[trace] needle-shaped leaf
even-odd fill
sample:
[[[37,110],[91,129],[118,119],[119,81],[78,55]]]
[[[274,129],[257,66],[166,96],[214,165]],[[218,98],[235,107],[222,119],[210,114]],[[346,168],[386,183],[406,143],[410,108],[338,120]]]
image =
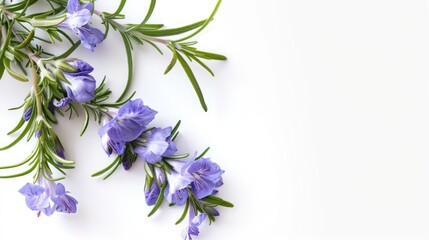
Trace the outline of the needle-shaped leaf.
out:
[[[10,135],[14,133],[18,130],[23,126],[25,122],[24,118],[21,118],[17,125],[10,131],[6,134],[9,135]]]
[[[150,213],[149,212],[148,217],[152,216],[159,208],[160,207],[162,202],[164,198],[164,193],[166,185],[163,185],[160,190],[160,193],[159,194],[156,202]]]
[[[134,69],[132,51],[132,47],[130,42],[126,35],[123,33],[121,33],[121,37],[122,37],[126,52],[127,61],[128,67],[128,74],[126,84],[124,89],[122,93],[116,102],[119,102],[124,99],[127,94],[131,84],[133,77],[133,73]]]
[[[226,207],[230,207],[231,208],[235,206],[231,203],[220,198],[213,195],[210,195],[206,197],[201,199],[202,200],[209,203]]]
[[[204,156],[210,149],[210,147],[207,147],[200,155],[195,158],[195,160],[198,160],[202,158],[203,156],[204,158]]]
[[[205,64],[199,59],[196,57],[192,55],[190,55],[190,58],[197,62],[199,64],[214,77],[214,74],[212,70]]]
[[[189,31],[193,30],[203,25],[207,20],[202,20],[182,27],[166,29],[139,29],[139,33],[140,32],[148,36],[157,37],[173,36],[176,35],[188,32]]]
[[[89,123],[89,114],[88,110],[86,106],[82,105],[83,111],[84,109],[85,117],[85,118],[83,126],[81,130],[80,135],[81,136],[83,135],[87,128]]]
[[[66,58],[78,48],[81,42],[80,40],[78,41],[71,46],[67,51],[59,55],[52,58],[51,59],[53,60],[62,59]]]
[[[0,176],[0,178],[13,178],[23,176],[28,174],[32,172],[37,166],[37,164],[33,164],[33,166],[29,169],[23,172],[17,174],[2,176]]]
[[[148,21],[152,14],[154,10],[156,4],[156,0],[151,0],[149,7],[144,19],[143,19],[141,23],[130,28],[125,31],[131,31],[136,28],[139,28],[145,25],[146,22]]]
[[[164,72],[164,74],[167,74],[175,65],[177,61],[177,52],[175,48],[171,46],[168,47],[171,49],[173,55],[171,60],[169,64],[166,68]]]
[[[16,139],[9,144],[5,146],[0,148],[0,150],[4,150],[8,149],[13,146],[21,140],[27,133],[30,129],[32,125],[33,124],[31,124],[34,119],[35,114],[33,114],[30,118],[25,128],[24,129]]]
[[[205,112],[206,111],[207,113],[207,106],[204,99],[202,92],[198,83],[193,73],[193,72],[188,64],[185,60],[181,55],[182,54],[177,53],[177,57],[179,62],[184,70],[194,89],[199,99],[201,105]]]
[[[25,5],[28,4],[27,1],[31,5],[37,2],[37,0],[28,0],[26,1],[22,1],[12,4],[4,6],[6,7],[4,8],[8,10],[9,11],[14,12],[19,11],[25,8]]]
[[[33,39],[35,32],[33,28],[28,34],[26,37],[19,45],[15,46],[16,49],[21,49],[26,47]]]
[[[120,14],[124,7],[126,2],[126,0],[121,0],[120,4],[119,4],[117,9],[116,10],[113,14],[109,14],[108,17],[110,18],[114,18]]]
[[[116,165],[117,165],[117,164],[120,160],[120,156],[118,155],[114,160],[113,162],[112,160],[112,163],[103,169],[91,175],[91,177],[94,177],[99,176],[105,173]]]
[[[34,159],[34,158],[39,152],[39,148],[35,148],[29,156],[22,161],[16,164],[12,165],[5,166],[1,166],[0,169],[6,169],[18,167],[28,162],[33,159]]]
[[[9,74],[12,77],[18,80],[23,82],[27,82],[28,80],[28,78],[27,77],[15,72],[15,71],[11,69],[10,62],[10,60],[6,58],[4,58],[3,61],[4,67],[5,65],[6,70]]]
[[[187,214],[189,207],[190,203],[188,202],[190,202],[189,197],[186,202],[186,204],[182,214],[180,218],[176,221],[175,225],[177,225],[182,222],[185,218]]]
[[[211,14],[206,20],[204,23],[198,30],[187,36],[176,41],[179,42],[184,41],[193,37],[203,30],[210,22],[214,17],[218,9],[219,8],[222,1],[223,0],[218,0],[218,1],[214,9]]]

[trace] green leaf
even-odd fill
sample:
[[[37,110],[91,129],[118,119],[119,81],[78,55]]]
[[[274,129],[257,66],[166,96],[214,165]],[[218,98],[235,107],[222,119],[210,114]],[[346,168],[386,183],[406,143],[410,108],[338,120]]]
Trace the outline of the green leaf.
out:
[[[62,38],[61,37],[56,31],[51,29],[47,29],[46,32],[50,40],[51,45],[52,44],[55,44],[55,40],[60,41],[58,42],[62,42]]]
[[[18,167],[28,162],[34,158],[39,152],[39,148],[35,148],[29,156],[22,161],[16,164],[12,165],[5,166],[1,166],[0,169],[6,169]]]
[[[114,18],[120,14],[124,7],[126,2],[126,0],[121,0],[121,1],[118,7],[114,13],[113,14],[109,14],[108,17],[110,18]]]
[[[218,1],[214,9],[211,14],[206,20],[204,23],[198,30],[187,36],[176,41],[179,42],[184,41],[193,37],[203,30],[210,22],[214,17],[218,9],[219,8],[222,1],[223,0],[218,0]]]
[[[198,83],[191,69],[188,64],[181,55],[182,54],[177,53],[177,57],[179,62],[184,70],[190,81],[199,99],[201,105],[205,112],[206,111],[207,113],[207,106],[204,99],[202,92]]]
[[[182,27],[166,29],[140,29],[138,31],[148,36],[157,37],[173,36],[176,35],[188,32],[199,27],[203,25],[207,20],[202,20]]]
[[[0,64],[0,79],[1,79],[4,73],[5,69],[4,65],[1,61]]]
[[[196,56],[210,60],[227,60],[227,57],[223,55],[208,52],[200,51],[194,51],[195,55]]]
[[[62,22],[66,19],[66,15],[65,14],[54,17],[48,18],[44,18],[34,17],[29,21],[32,26],[34,27],[45,28],[54,27],[58,25],[58,24]]]
[[[145,162],[144,165],[144,169],[146,173],[147,176],[151,178],[155,177],[154,176],[153,171],[151,167],[148,163]]]
[[[48,59],[51,60],[64,59],[66,58],[77,49],[77,46],[78,48],[81,42],[80,40],[78,41],[71,46],[67,51],[62,54],[61,54],[58,56],[52,57],[54,58]]]
[[[25,38],[23,42],[16,46],[15,45],[15,49],[21,49],[26,47],[33,39],[35,32],[33,28],[28,34],[26,38]]]
[[[198,160],[202,158],[210,149],[210,147],[207,147],[200,155],[195,158],[195,160]]]
[[[9,60],[6,58],[3,59],[4,68],[5,67],[7,72],[8,72],[10,76],[18,80],[23,82],[27,82],[28,80],[28,78],[18,73],[17,73],[11,69],[10,64],[10,60]]]
[[[48,120],[54,123],[57,123],[57,119],[56,118],[51,112],[49,109],[47,104],[42,104],[43,111],[45,116],[46,116]]]
[[[103,169],[91,175],[91,177],[94,177],[99,176],[103,174],[109,170],[110,169],[114,167],[117,162],[119,162],[120,158],[119,154],[112,163]]]
[[[0,178],[11,178],[23,176],[28,174],[34,170],[37,166],[37,164],[33,164],[33,166],[29,169],[23,172],[16,174],[4,176],[0,176]]]
[[[174,127],[171,132],[170,136],[174,135],[178,130],[181,124],[181,120],[179,120]]]
[[[186,153],[186,154],[175,155],[165,156],[164,155],[163,159],[168,160],[174,160],[186,158],[190,155]]]
[[[180,218],[176,221],[175,225],[177,225],[182,222],[185,218],[187,214],[189,208],[190,202],[189,204],[190,200],[189,197],[186,202],[186,204],[183,212]]]
[[[4,6],[8,11],[14,12],[19,11],[23,9],[27,3],[28,1],[30,5],[31,5],[37,2],[37,0],[29,0],[25,1],[21,1],[14,4],[12,4]]]
[[[48,147],[47,152],[47,154],[53,158],[53,159],[62,164],[69,165],[75,164],[74,163],[74,161],[67,160],[61,157],[55,153],[50,149]]]
[[[166,68],[164,72],[164,75],[168,73],[175,65],[177,61],[177,52],[175,48],[170,46],[169,47],[171,50],[173,54],[172,58],[169,64]]]
[[[84,124],[81,130],[80,135],[81,136],[83,135],[87,128],[89,123],[89,113],[86,106],[82,105],[83,110],[84,108],[85,115],[85,119]]]
[[[32,1],[27,0],[29,1],[24,1],[26,2],[25,5],[21,11],[19,15],[16,16],[17,20],[18,19],[25,14],[26,11],[31,4],[34,4],[30,2]]]
[[[121,32],[121,36],[123,40],[126,52],[128,67],[128,75],[126,85],[122,93],[118,99],[117,98],[116,102],[119,102],[124,99],[127,94],[131,84],[133,77],[134,66],[133,63],[132,49],[131,42],[130,44],[129,40],[125,34]]]
[[[164,186],[166,185],[162,186],[156,202],[150,213],[149,212],[148,217],[152,216],[158,209],[160,206],[164,198],[164,191],[166,186]]]
[[[3,75],[5,68],[4,64],[2,60],[6,59],[4,58],[6,51],[7,48],[10,43],[12,31],[12,27],[11,27],[14,23],[16,21],[12,20],[11,24],[8,20],[8,27],[9,27],[7,32],[6,34],[6,38],[4,35],[3,37],[4,31],[1,31],[2,35],[1,38],[4,39],[2,42],[0,53],[0,65],[2,65],[1,72],[2,76]]]
[[[154,30],[159,29],[165,26],[163,25],[165,24],[143,24],[145,25],[141,26],[141,29],[149,29]],[[136,24],[130,24],[129,26],[131,27],[136,26],[138,25]]]
[[[196,57],[192,55],[190,55],[190,58],[194,60],[199,64],[205,69],[214,77],[214,74],[212,70],[205,64],[199,59]]]
[[[10,46],[8,47],[8,51],[6,51],[6,53],[10,51],[10,52],[15,58],[16,59],[20,62],[23,62],[24,59],[28,58],[28,56],[29,55],[25,54],[17,49],[14,48]]]
[[[17,125],[10,131],[6,134],[9,135],[11,135],[12,134],[21,128],[25,122],[26,121],[22,118],[21,118]]]
[[[150,5],[148,9],[148,12],[147,12],[145,17],[140,25],[143,25],[148,21],[152,14],[154,10],[156,4],[156,0],[151,0]]]
[[[149,44],[154,48],[162,55],[163,55],[163,53],[161,49],[154,43],[153,42],[146,39],[142,39],[143,41],[148,43]]]
[[[210,195],[206,197],[201,199],[203,201],[213,204],[225,207],[227,207],[231,208],[235,206],[231,203],[213,195]]]
[[[139,28],[145,25],[146,22],[148,21],[152,14],[156,4],[156,0],[151,0],[148,10],[145,17],[140,24],[134,26],[126,30],[126,32],[134,30],[135,28]]]
[[[101,107],[117,107],[121,106],[127,102],[134,96],[136,92],[133,92],[128,98],[119,102],[114,103],[100,104]]]

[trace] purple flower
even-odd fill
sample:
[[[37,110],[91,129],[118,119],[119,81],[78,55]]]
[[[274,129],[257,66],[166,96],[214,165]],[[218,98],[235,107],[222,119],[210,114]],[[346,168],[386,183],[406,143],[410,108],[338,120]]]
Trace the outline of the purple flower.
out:
[[[152,181],[152,184],[148,187],[149,186],[145,186],[145,200],[147,205],[150,206],[154,205],[156,202],[158,198],[160,193],[160,189],[156,181]]]
[[[182,169],[182,174],[185,175],[189,174],[194,179],[191,184],[193,192],[198,199],[203,198],[214,193],[216,188],[222,184],[222,178],[221,176],[224,172],[218,165],[207,158],[203,158],[198,160],[193,160],[184,165]]]
[[[80,5],[78,0],[69,0],[67,6],[67,12],[68,10],[67,18],[57,26],[61,28],[73,31],[79,38],[83,46],[89,50],[94,51],[96,44],[101,43],[104,39],[104,35],[99,29],[93,28],[88,24],[91,18],[91,13],[93,9],[93,5],[90,3]]]
[[[173,142],[168,138],[170,137],[172,128],[169,127],[164,129],[160,128],[155,128],[148,132],[143,134],[141,138],[143,143],[139,146],[134,149],[135,153],[136,153],[145,161],[149,163],[154,164],[162,160],[162,156],[167,156],[173,154],[177,150]]]
[[[191,207],[190,206],[189,215],[189,224],[184,233],[184,239],[187,240],[192,240],[192,236],[198,236],[199,234],[199,226],[203,223],[206,218],[206,214],[204,213],[195,216],[195,210]]]
[[[49,217],[52,213],[52,209],[49,202],[50,196],[49,188],[45,188],[41,186],[34,184],[26,183],[18,192],[25,196],[25,200],[27,207],[34,211],[39,211],[38,216],[42,212]]]
[[[33,106],[28,107],[25,111],[24,110],[23,119],[26,121],[28,121],[30,118],[32,114]]]
[[[165,172],[159,168],[154,168],[156,178],[159,184],[162,184],[160,185],[164,184],[166,176],[165,177]]]
[[[59,212],[75,213],[77,210],[76,204],[78,203],[74,198],[66,194],[64,186],[60,183],[56,184],[55,182],[47,180],[41,176],[36,184],[32,184],[28,183],[23,186],[19,191],[25,198],[26,204],[30,210],[38,211],[38,217],[43,212],[47,216],[49,216],[56,211]]]
[[[133,165],[137,158],[137,156],[130,148],[133,148],[131,147],[127,148],[129,149],[126,149],[122,157],[122,165],[124,169],[124,170],[128,171]]]
[[[107,133],[106,133],[101,136],[102,147],[109,157],[112,153],[115,153],[119,155],[121,155],[124,153],[125,149],[125,142],[121,141],[118,142],[111,140]]]
[[[186,188],[191,184],[194,179],[189,174],[183,175],[179,172],[185,164],[184,162],[176,161],[169,161],[169,164],[173,166],[173,169],[170,170],[171,174],[166,173],[167,179],[167,185],[165,190],[164,195],[168,202],[173,203],[180,206],[186,203],[188,196],[188,192]]]
[[[64,149],[60,142],[58,141],[56,145],[56,151],[57,155],[64,159],[65,159],[65,156]]]
[[[76,213],[77,209],[76,205],[78,203],[76,199],[65,193],[69,193],[65,190],[64,184],[58,183],[55,190],[56,195],[51,197],[51,198],[54,203],[53,209],[58,212],[75,213]]]
[[[184,188],[179,190],[178,190],[174,193],[171,196],[171,202],[179,206],[183,206],[186,202],[188,198],[189,194],[186,188]]]
[[[75,69],[75,71],[69,71],[65,70],[67,75],[74,76],[85,76],[90,74],[94,69],[93,67],[86,62],[85,62],[81,60],[77,59],[72,61],[67,62],[71,67]]]
[[[89,75],[93,70],[92,66],[85,62],[80,60],[75,60],[70,62],[66,62],[76,71],[71,71],[63,70],[64,77],[66,78],[69,83],[62,81],[60,83],[67,93],[67,97],[64,98],[59,101],[53,104],[57,107],[62,107],[66,105],[71,101],[80,102],[82,103],[90,101],[94,97],[96,85],[96,82],[93,76]]]
[[[99,132],[100,137],[106,134],[111,141],[117,142],[130,142],[134,140],[141,135],[141,133],[145,130],[147,125],[153,120],[157,112],[145,105],[141,99],[137,99],[135,100],[131,100],[119,108],[118,113],[114,118],[102,126]]]

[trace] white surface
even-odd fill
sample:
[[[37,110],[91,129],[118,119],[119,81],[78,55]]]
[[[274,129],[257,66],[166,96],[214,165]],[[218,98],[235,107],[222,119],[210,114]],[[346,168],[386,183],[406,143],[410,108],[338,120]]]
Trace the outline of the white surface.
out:
[[[229,57],[228,61],[210,63],[217,76],[212,79],[202,70],[196,71],[209,107],[209,113],[203,113],[190,86],[179,67],[166,76],[161,74],[169,59],[169,55],[161,56],[147,46],[135,52],[137,68],[134,87],[147,104],[159,111],[156,121],[157,125],[172,125],[178,118],[183,120],[179,146],[185,151],[203,150],[207,145],[212,147],[209,156],[226,170],[220,195],[236,204],[234,209],[220,209],[221,215],[215,224],[202,227],[200,239],[277,239],[310,240],[317,239],[429,239],[429,163],[428,159],[429,131],[429,12],[428,1],[408,0],[367,0],[355,1],[333,0],[258,1],[254,0],[240,1],[225,1],[212,25],[197,38],[201,49],[222,53]],[[75,171],[69,171],[64,184],[80,202],[78,214],[36,218],[26,207],[23,198],[17,191],[30,177],[0,181],[0,239],[100,239],[180,239],[182,227],[173,225],[182,211],[165,206],[152,218],[145,217],[150,208],[145,206],[143,193],[144,171],[139,164],[129,173],[120,170],[106,181],[91,178],[90,174],[109,163],[99,144],[96,124],[92,123],[85,137],[77,137],[82,121],[62,119],[57,128],[66,147],[68,157],[77,162]],[[107,75],[112,89],[119,89],[125,78],[125,57],[117,36],[98,46],[94,55],[82,51],[75,55],[94,64],[97,78]],[[215,4],[214,0],[185,0],[181,1],[159,1],[152,22],[162,22],[172,27],[204,18]],[[4,78],[0,83],[0,105],[1,143],[11,140],[5,135],[20,115],[5,109],[19,104],[29,86]],[[4,163],[22,159],[28,152],[32,144],[21,144],[13,149],[0,153],[0,158]],[[130,0],[124,13],[137,23],[144,9],[139,0]],[[113,9],[107,1],[97,1],[100,9]]]

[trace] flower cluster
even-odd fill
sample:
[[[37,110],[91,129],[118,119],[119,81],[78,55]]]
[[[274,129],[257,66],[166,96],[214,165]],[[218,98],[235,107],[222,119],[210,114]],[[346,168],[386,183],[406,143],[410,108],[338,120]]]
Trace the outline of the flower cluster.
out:
[[[69,213],[76,213],[78,201],[67,191],[61,180],[65,179],[66,171],[74,168],[74,162],[65,158],[65,149],[60,140],[53,125],[59,123],[65,114],[69,114],[69,118],[83,116],[83,124],[80,136],[84,134],[91,118],[101,125],[98,133],[101,139],[101,146],[109,157],[114,156],[112,164],[92,175],[109,177],[121,165],[128,171],[138,159],[143,161],[145,173],[144,193],[146,204],[153,207],[149,215],[154,214],[165,199],[171,206],[184,207],[183,215],[176,223],[179,223],[189,216],[189,223],[185,230],[184,238],[189,239],[199,234],[199,226],[207,219],[212,223],[219,214],[217,206],[230,207],[234,205],[218,197],[218,190],[223,184],[222,176],[224,172],[217,164],[204,156],[207,151],[198,156],[189,157],[187,153],[180,153],[175,143],[180,122],[173,127],[152,127],[157,112],[146,105],[139,99],[131,100],[135,94],[129,94],[134,68],[132,52],[138,44],[148,43],[162,53],[160,46],[172,52],[172,58],[165,70],[165,74],[177,65],[181,67],[192,85],[203,109],[207,112],[207,106],[196,78],[189,64],[190,60],[196,63],[213,75],[212,70],[205,64],[205,60],[226,60],[226,56],[197,49],[197,42],[191,39],[205,28],[212,20],[221,2],[219,0],[213,11],[207,19],[177,28],[165,29],[162,24],[148,23],[157,1],[151,0],[149,9],[141,22],[137,24],[130,23],[124,24],[117,21],[126,17],[121,13],[127,0],[121,0],[117,9],[112,13],[97,10],[93,1],[65,0],[29,1],[0,1],[0,34],[2,43],[0,47],[0,79],[6,73],[11,77],[23,82],[30,82],[28,93],[21,106],[12,109],[22,109],[22,114],[16,126],[7,135],[17,135],[11,143],[0,148],[4,150],[11,148],[23,139],[30,143],[34,143],[34,149],[24,160],[7,166],[0,166],[0,170],[27,168],[10,175],[0,175],[0,178],[11,178],[34,174],[32,183],[26,183],[19,191],[25,198],[25,203],[30,210],[49,216],[56,212]],[[72,56],[80,45],[91,52],[106,39],[110,30],[120,32],[127,58],[128,68],[125,87],[118,99],[113,101],[109,98],[112,92],[107,86],[108,76],[98,82],[93,75],[94,69],[88,62]],[[62,53],[52,52],[50,47],[61,41],[66,50]],[[105,31],[93,27],[93,17],[98,18]],[[170,39],[175,36],[180,38]]]
[[[154,119],[157,112],[143,104],[142,99],[131,100],[116,110],[111,110],[105,117],[99,132],[104,150],[109,155],[116,154],[116,165],[122,163],[125,170],[129,170],[137,159],[143,160],[147,171],[144,191],[146,204],[154,207],[150,215],[156,211],[163,199],[174,205],[181,206],[186,205],[185,210],[189,216],[189,224],[185,232],[185,238],[191,239],[199,234],[199,226],[207,217],[211,222],[220,213],[214,208],[218,205],[232,208],[232,204],[215,196],[218,192],[218,188],[223,185],[222,176],[224,172],[219,166],[208,158],[203,158],[204,153],[198,157],[196,153],[193,158],[186,160],[189,154],[179,155],[173,155],[178,151],[174,141],[177,135],[178,124],[174,129],[170,127],[164,128],[154,127],[148,128],[149,123]],[[108,176],[115,170],[114,165],[108,167],[112,167],[112,171]],[[104,168],[99,174],[106,172]]]
[[[38,217],[43,212],[47,216],[49,216],[55,212],[76,213],[77,209],[76,205],[78,203],[76,199],[67,194],[68,193],[65,189],[64,185],[60,183],[56,183],[52,181],[48,180],[41,176],[38,180],[36,184],[27,183],[18,191],[25,196],[25,201],[27,206],[32,210],[38,212]]]

